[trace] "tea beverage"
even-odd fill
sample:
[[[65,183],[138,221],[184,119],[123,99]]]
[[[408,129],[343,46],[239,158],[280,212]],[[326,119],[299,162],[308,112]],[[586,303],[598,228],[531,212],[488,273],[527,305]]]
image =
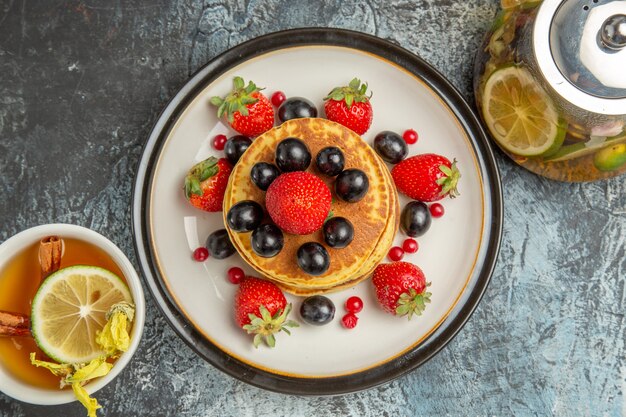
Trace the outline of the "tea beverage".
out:
[[[33,244],[8,261],[0,271],[0,311],[8,311],[30,315],[32,301],[41,283],[41,268],[39,258],[39,242],[33,242]],[[35,367],[31,364],[29,356],[31,352],[35,352],[38,359],[49,360],[45,354],[40,350],[32,337],[26,336],[0,337],[0,362],[5,369],[16,377],[33,386],[55,390],[59,389],[59,377],[52,374],[47,369]],[[71,238],[63,238],[63,255],[61,259],[61,268],[76,265],[91,265],[107,269],[123,279],[124,275],[119,267],[105,251],[94,245],[83,240]]]
[[[491,136],[504,152],[520,165],[536,173],[553,179],[567,181],[587,181],[612,177],[626,172],[626,77],[613,77],[608,68],[626,58],[626,44],[609,46],[611,33],[617,42],[623,42],[616,31],[626,29],[626,16],[621,14],[626,3],[598,0],[584,2],[575,0],[548,0],[542,1],[502,0],[503,9],[497,16],[486,36],[476,58],[474,80],[474,91],[479,112]]]

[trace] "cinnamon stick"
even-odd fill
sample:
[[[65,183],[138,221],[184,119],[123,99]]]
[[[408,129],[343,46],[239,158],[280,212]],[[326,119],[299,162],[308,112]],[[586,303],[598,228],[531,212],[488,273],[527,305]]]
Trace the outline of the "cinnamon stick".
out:
[[[39,259],[41,267],[41,279],[42,281],[48,276],[60,268],[62,253],[62,240],[57,236],[48,236],[41,239],[39,249]]]
[[[30,328],[15,327],[0,325],[0,336],[10,337],[23,336],[32,336],[31,333]]]
[[[0,311],[0,326],[3,326],[17,328],[24,328],[28,329],[30,326],[30,320],[28,316],[24,314],[4,311]]]
[[[63,245],[62,240],[57,236],[49,236],[41,239],[39,247],[39,260],[41,268],[41,279],[42,281],[51,274],[59,269],[61,261]],[[14,337],[15,336],[31,336],[30,329],[30,319],[26,314],[12,312],[0,311],[0,336]]]

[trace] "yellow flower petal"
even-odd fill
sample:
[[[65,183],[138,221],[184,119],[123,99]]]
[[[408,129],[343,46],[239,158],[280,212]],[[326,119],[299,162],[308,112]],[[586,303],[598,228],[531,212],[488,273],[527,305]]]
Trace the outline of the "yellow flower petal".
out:
[[[56,376],[64,377],[72,373],[73,369],[71,365],[67,364],[59,364],[57,363],[38,360],[36,359],[36,355],[33,351],[30,355],[31,364],[37,367],[43,367],[47,369]]]
[[[66,382],[70,383],[83,382],[99,377],[103,376],[109,373],[113,366],[113,364],[106,362],[106,357],[102,356],[93,360],[88,364],[77,369],[70,377],[66,378]]]
[[[86,390],[82,386],[79,382],[72,383],[72,388],[77,399],[86,408],[88,413],[88,417],[97,417],[96,412],[97,409],[101,408],[96,399],[90,397]]]
[[[129,322],[134,318],[134,306],[128,303],[123,302],[113,305],[107,316],[108,321],[102,331],[97,333],[96,341],[106,353],[108,356],[112,356],[120,352],[124,352],[128,350],[130,343],[130,337],[128,331]]]

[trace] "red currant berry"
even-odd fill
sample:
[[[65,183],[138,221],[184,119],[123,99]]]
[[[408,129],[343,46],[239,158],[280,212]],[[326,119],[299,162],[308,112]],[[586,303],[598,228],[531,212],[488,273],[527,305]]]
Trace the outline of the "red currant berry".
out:
[[[351,296],[346,300],[345,307],[346,311],[350,313],[356,313],[360,312],[363,308],[363,301],[357,296]]]
[[[418,243],[415,239],[408,238],[403,242],[403,246],[402,246],[405,253],[415,253],[418,251],[419,247]]]
[[[347,313],[347,314],[343,316],[342,320],[341,320],[344,327],[348,329],[351,329],[357,326],[358,318],[354,313]]]
[[[213,138],[213,147],[217,150],[223,150],[228,139],[225,135],[221,134],[217,135]]]
[[[414,144],[416,143],[418,139],[418,135],[416,131],[412,129],[407,129],[403,134],[403,138],[407,144]]]
[[[286,97],[284,93],[280,91],[277,91],[272,95],[271,100],[272,104],[276,107],[279,107],[286,99]]]
[[[237,267],[233,267],[229,269],[227,273],[228,277],[228,281],[232,283],[233,284],[239,284],[244,277],[245,277],[245,273],[244,272],[241,268]]]
[[[443,216],[445,211],[443,206],[439,203],[434,203],[430,205],[429,209],[431,214],[433,218],[438,218]]]
[[[404,250],[401,247],[395,246],[389,250],[388,254],[388,258],[392,261],[397,262],[395,261],[399,261],[403,258],[404,254]]]
[[[208,249],[204,247],[200,247],[196,249],[195,249],[193,253],[193,258],[198,262],[202,262],[209,258],[209,254]]]

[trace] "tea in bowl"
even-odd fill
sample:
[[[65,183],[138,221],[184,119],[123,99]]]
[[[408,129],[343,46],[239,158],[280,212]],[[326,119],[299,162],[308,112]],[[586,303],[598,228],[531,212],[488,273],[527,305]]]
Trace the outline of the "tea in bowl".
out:
[[[145,301],[140,279],[132,264],[117,246],[100,234],[84,227],[67,224],[47,224],[22,231],[0,244],[0,391],[18,400],[38,405],[55,405],[80,400],[92,416],[100,405],[90,396],[113,380],[126,366],[138,347],[145,321]]]

